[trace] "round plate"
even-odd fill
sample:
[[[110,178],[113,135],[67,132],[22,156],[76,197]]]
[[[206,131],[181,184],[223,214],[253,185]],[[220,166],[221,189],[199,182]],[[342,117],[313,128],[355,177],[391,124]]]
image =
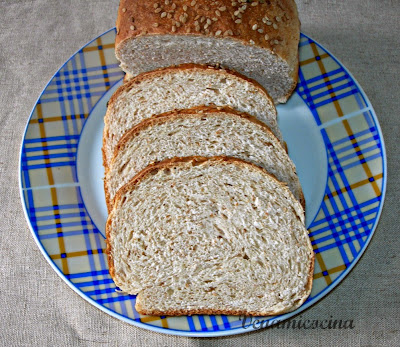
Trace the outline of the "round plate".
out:
[[[109,273],[105,251],[104,228],[106,213],[102,184],[103,170],[101,163],[101,140],[106,103],[124,76],[114,55],[115,29],[111,29],[86,45],[70,58],[52,78],[39,98],[28,121],[22,143],[20,162],[20,188],[23,207],[34,238],[46,259],[67,284],[86,300],[111,315],[131,324],[159,332],[189,336],[218,336],[242,333],[254,329],[248,318],[244,325],[240,317],[219,315],[200,315],[176,317],[156,317],[139,315],[135,310],[135,296],[118,293]],[[300,43],[300,66],[298,87],[287,104],[278,106],[278,121],[289,150],[289,154],[295,163],[306,199],[306,221],[316,256],[313,289],[306,303],[294,312],[276,317],[264,317],[264,326],[289,318],[318,301],[340,282],[357,262],[369,243],[380,216],[384,199],[386,183],[386,161],[384,144],[378,121],[369,100],[349,72],[327,50],[302,33]]]

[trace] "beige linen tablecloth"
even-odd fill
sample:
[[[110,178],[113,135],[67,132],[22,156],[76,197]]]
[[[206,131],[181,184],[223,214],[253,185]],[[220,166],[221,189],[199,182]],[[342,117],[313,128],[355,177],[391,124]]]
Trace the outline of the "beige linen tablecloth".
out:
[[[0,220],[0,344],[6,346],[196,346],[212,344],[218,346],[299,346],[303,345],[344,346],[399,346],[400,311],[399,212],[399,167],[400,110],[399,93],[400,57],[400,0],[298,0],[302,31],[329,49],[353,74],[368,95],[380,121],[387,149],[388,179],[386,201],[378,228],[365,254],[344,281],[325,298],[301,314],[302,319],[332,319],[353,320],[354,329],[309,330],[301,329],[270,329],[224,338],[196,338],[176,337],[152,332],[126,324],[106,314],[85,301],[66,285],[45,260],[32,237],[22,211],[18,185],[18,163],[21,138],[30,112],[41,91],[57,69],[76,51],[93,38],[115,25],[118,0],[79,0],[47,1],[43,0],[21,1],[1,0],[0,5],[0,192],[1,199]]]

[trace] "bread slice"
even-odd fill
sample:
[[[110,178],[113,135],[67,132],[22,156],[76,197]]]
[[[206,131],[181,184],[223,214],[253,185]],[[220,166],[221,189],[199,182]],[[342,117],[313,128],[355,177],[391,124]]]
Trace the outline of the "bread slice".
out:
[[[294,310],[305,301],[311,290],[314,259],[312,247],[304,223],[304,210],[289,189],[263,169],[239,159],[224,157],[192,157],[172,159],[147,167],[117,193],[114,207],[108,218],[106,228],[108,257],[110,273],[117,286],[126,293],[137,294],[136,309],[140,314],[161,315],[219,314],[274,315]]]
[[[296,6],[293,0],[243,1],[220,0],[216,1],[193,0],[155,1],[141,1],[121,0],[117,17],[116,54],[124,71],[135,76],[143,72],[175,64],[192,63],[218,64],[235,70],[258,81],[266,88],[275,102],[286,102],[296,85],[298,70],[298,46],[300,35],[300,23]]]
[[[103,157],[104,165],[107,170],[114,153],[115,146],[125,132],[143,120],[155,114],[159,114],[177,109],[183,109],[201,105],[207,105],[214,104],[220,106],[228,105],[240,111],[249,113],[267,124],[275,135],[282,141],[282,137],[277,124],[275,106],[265,90],[257,83],[241,76],[235,72],[202,65],[187,64],[187,65],[171,67],[143,74],[134,78],[119,88],[110,99],[106,115],[103,142]]]
[[[127,183],[139,172],[152,163],[175,157],[198,156],[208,157],[222,155],[240,158],[262,167],[288,185],[295,197],[304,205],[304,198],[295,166],[278,140],[264,123],[245,113],[241,113],[228,107],[201,106],[190,109],[170,112],[146,119],[125,134],[116,147],[114,158],[104,179],[107,205],[111,211],[113,198],[118,190]]]

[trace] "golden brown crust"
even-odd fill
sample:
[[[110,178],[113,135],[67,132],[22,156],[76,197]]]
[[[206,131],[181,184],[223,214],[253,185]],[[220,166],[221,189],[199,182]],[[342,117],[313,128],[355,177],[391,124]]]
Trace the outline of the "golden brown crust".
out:
[[[296,64],[300,27],[296,5],[294,0],[263,0],[247,2],[227,0],[209,1],[193,0],[155,1],[143,1],[121,0],[116,25],[117,29],[116,42],[116,53],[118,58],[119,51],[126,41],[146,35],[177,35],[211,37],[236,40],[246,45],[251,45],[270,50],[278,55],[292,67]]]

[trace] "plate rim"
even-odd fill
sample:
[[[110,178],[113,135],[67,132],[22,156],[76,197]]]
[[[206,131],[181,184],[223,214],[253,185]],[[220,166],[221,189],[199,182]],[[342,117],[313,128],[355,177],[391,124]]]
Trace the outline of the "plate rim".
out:
[[[259,329],[239,327],[227,330],[217,331],[186,331],[170,328],[165,328],[147,324],[131,319],[125,317],[98,303],[87,295],[72,283],[56,265],[49,255],[36,234],[28,214],[22,183],[22,159],[24,140],[34,111],[45,91],[60,70],[77,54],[84,48],[99,38],[113,30],[115,31],[115,26],[97,36],[75,51],[60,67],[52,76],[47,83],[36,100],[28,118],[22,136],[22,140],[20,145],[18,169],[18,183],[21,202],[26,220],[32,235],[43,256],[61,279],[76,293],[85,300],[97,308],[117,319],[134,326],[155,332],[178,336],[193,337],[215,337],[236,335],[251,332],[258,330],[264,330],[269,327]],[[313,42],[327,53],[336,63],[342,67],[356,85],[362,96],[370,107],[370,112],[375,124],[381,144],[382,160],[382,168],[383,172],[382,181],[381,199],[379,203],[379,209],[369,236],[364,245],[348,267],[323,290],[311,300],[305,303],[296,310],[280,316],[280,321],[284,321],[299,314],[311,306],[315,304],[332,291],[352,270],[356,266],[368,247],[374,235],[380,220],[386,196],[387,180],[387,162],[386,149],[382,131],[377,115],[366,93],[352,74],[332,53],[321,44],[302,32],[302,35]],[[102,99],[102,95],[92,108]]]

